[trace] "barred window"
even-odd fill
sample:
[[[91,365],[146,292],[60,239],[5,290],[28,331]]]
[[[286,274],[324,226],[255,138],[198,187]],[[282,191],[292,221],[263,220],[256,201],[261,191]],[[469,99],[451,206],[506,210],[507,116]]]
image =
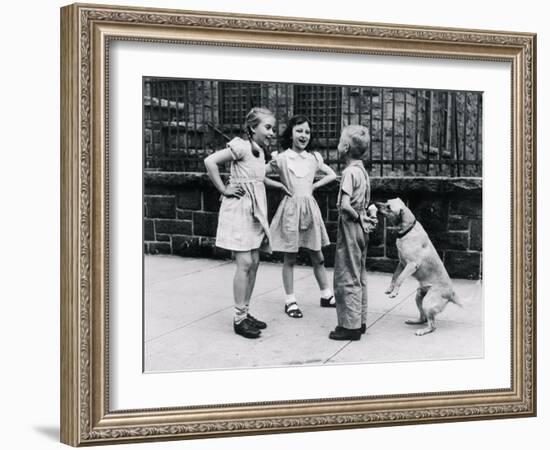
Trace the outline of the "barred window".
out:
[[[317,85],[296,85],[294,93],[294,110],[295,114],[301,114],[306,116],[311,120],[314,131],[317,138],[316,146],[328,149],[335,146],[340,133],[342,112],[342,91],[341,87]]]
[[[219,101],[221,123],[224,129],[230,132],[237,132],[241,130],[247,113],[252,107],[261,105],[261,83],[227,82],[220,82],[220,90]]]
[[[253,106],[262,106],[270,109],[276,117],[275,137],[271,142],[271,150],[280,150],[278,138],[293,114],[302,114],[310,119],[314,136],[313,149],[320,152],[326,163],[338,171],[342,167],[337,148],[341,127],[352,124],[361,124],[370,128],[371,140],[366,158],[369,169],[378,176],[482,176],[482,92],[476,92],[349,86],[337,86],[185,79],[145,77],[143,81],[143,145],[146,168],[152,170],[179,171],[205,171],[203,160],[205,156],[225,146],[231,138],[242,135],[245,116]]]

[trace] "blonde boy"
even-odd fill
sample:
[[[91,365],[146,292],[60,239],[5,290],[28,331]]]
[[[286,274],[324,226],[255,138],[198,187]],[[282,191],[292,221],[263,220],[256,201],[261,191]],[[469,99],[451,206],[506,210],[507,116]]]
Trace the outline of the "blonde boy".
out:
[[[346,167],[342,173],[341,182],[337,203],[339,212],[337,240],[335,256],[334,281],[334,288],[338,325],[329,335],[329,339],[340,340],[359,340],[366,329],[367,301],[367,285],[366,260],[368,240],[368,234],[376,226],[377,220],[368,216],[366,208],[370,200],[370,181],[361,159],[368,147],[370,141],[369,132],[366,127],[358,125],[351,125],[343,128],[338,146],[339,157],[346,162]]]

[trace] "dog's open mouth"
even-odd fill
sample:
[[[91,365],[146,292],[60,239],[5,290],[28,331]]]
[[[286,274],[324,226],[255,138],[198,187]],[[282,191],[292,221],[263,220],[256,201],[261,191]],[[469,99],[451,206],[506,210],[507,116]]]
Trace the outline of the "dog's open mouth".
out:
[[[387,216],[391,211],[387,205],[378,203],[375,203],[376,208],[378,213],[383,214],[381,215]]]

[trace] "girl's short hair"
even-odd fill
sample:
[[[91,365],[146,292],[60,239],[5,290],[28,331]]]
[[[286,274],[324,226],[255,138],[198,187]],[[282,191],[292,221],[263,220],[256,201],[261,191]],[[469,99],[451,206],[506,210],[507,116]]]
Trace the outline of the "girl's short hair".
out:
[[[342,138],[346,140],[350,146],[348,153],[352,158],[356,159],[360,159],[365,153],[368,149],[370,140],[370,134],[368,128],[364,126],[360,125],[347,125],[342,131]]]
[[[280,138],[281,147],[285,150],[292,147],[292,131],[295,126],[300,125],[304,123],[308,123],[311,132],[310,137],[308,144],[305,148],[305,150],[311,150],[314,136],[312,129],[312,124],[310,120],[306,116],[302,115],[294,115],[288,122],[287,126]]]

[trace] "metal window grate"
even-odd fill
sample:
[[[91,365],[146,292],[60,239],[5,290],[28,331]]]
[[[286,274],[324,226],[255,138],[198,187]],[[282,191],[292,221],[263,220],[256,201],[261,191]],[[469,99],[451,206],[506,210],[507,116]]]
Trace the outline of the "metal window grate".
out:
[[[362,124],[370,129],[371,141],[364,160],[373,175],[442,176],[482,176],[482,93],[476,92],[426,90],[416,89],[311,85],[297,85],[282,83],[234,82],[211,80],[144,78],[143,93],[144,130],[143,135],[145,167],[150,170],[179,171],[204,171],[203,157],[223,147],[232,137],[242,136],[245,114],[254,106],[265,106],[275,114],[277,121],[276,136],[283,131],[289,118],[294,114],[304,114],[313,123],[314,147],[335,170],[342,170],[336,149],[342,127],[349,124]],[[270,150],[280,150],[278,141],[273,140]]]
[[[315,85],[295,85],[294,104],[295,114],[302,114],[306,116],[311,120],[315,134],[320,142],[316,143],[321,147],[328,148],[333,147],[340,133],[342,110],[342,87]]]
[[[384,176],[481,176],[482,171],[481,148],[482,94],[477,92],[443,91],[391,88],[357,87],[343,87],[343,125],[354,124],[362,124],[370,129],[371,141],[365,157],[366,164],[373,175]]]
[[[219,82],[220,94],[220,107],[221,123],[226,130],[231,132],[241,130],[247,113],[251,108],[262,104],[261,87],[261,83],[225,82]]]
[[[206,149],[224,147],[226,138],[220,130],[216,131],[214,124],[219,123],[217,82],[202,80],[179,80],[156,78],[145,78],[143,87],[144,99],[144,141],[145,167],[150,170],[179,171],[203,171],[203,159],[210,152]]]

